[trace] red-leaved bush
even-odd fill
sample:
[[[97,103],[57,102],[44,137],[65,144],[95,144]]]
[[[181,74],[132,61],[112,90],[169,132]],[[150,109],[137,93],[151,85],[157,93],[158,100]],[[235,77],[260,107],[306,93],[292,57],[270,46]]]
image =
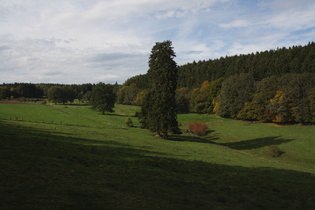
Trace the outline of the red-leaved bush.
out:
[[[193,133],[194,134],[199,136],[203,136],[206,135],[207,131],[207,125],[203,122],[191,122],[193,123],[188,123],[187,125],[189,132]]]

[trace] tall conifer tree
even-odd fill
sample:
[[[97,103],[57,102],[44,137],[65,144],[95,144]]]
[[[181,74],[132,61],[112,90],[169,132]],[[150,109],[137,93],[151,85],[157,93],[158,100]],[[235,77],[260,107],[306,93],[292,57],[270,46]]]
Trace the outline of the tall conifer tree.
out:
[[[143,127],[155,132],[160,136],[167,138],[170,131],[174,133],[180,133],[178,126],[176,108],[176,104],[175,93],[177,85],[177,63],[173,60],[175,56],[175,52],[173,51],[172,42],[170,41],[165,41],[163,42],[158,42],[153,46],[149,60],[148,81],[149,79],[149,90],[146,96],[143,101],[142,109],[141,110],[140,121]]]

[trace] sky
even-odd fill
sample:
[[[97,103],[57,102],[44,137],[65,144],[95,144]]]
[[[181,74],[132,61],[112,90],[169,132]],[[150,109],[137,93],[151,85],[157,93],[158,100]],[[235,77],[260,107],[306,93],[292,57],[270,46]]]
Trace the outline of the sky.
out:
[[[112,84],[116,82],[121,84],[127,79],[133,76],[146,73],[148,69],[148,61],[151,50],[155,43],[171,39],[176,55],[175,61],[180,65],[194,61],[214,59],[232,55],[245,54],[296,45],[306,45],[310,42],[315,41],[315,0],[309,0],[138,0],[0,0],[0,83],[12,83],[16,82],[78,84],[103,82]]]

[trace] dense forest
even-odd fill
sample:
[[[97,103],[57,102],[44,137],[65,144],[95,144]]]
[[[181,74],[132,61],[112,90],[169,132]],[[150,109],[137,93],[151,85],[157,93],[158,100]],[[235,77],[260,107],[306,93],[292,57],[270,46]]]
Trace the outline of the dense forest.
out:
[[[253,53],[246,55],[239,55],[222,57],[218,59],[188,63],[178,67],[178,88],[186,87],[189,88],[199,88],[204,81],[213,81],[222,77],[227,78],[236,74],[244,73],[248,73],[252,75],[257,82],[264,78],[272,76],[277,76],[288,73],[292,73],[315,72],[315,42],[311,42],[305,46],[295,46],[287,48],[277,48],[279,49]],[[146,75],[138,75],[128,79],[124,84],[124,85],[128,86],[134,83],[141,89],[146,89],[148,85]]]
[[[192,88],[199,87],[205,80],[209,81],[213,81],[222,77],[226,78],[241,73],[248,73],[252,75],[256,81],[259,81],[266,77],[282,75],[288,73],[292,73],[315,72],[315,43],[313,42],[305,46],[295,46],[288,48],[280,48],[276,50],[271,50],[263,52],[258,52],[246,55],[238,55],[212,60],[189,63],[179,67],[179,72],[178,87],[185,87]]]
[[[228,56],[213,60],[193,62],[178,67],[178,73],[176,99],[178,112],[185,113],[189,112],[215,114],[225,117],[238,119],[268,121],[280,123],[315,123],[315,43],[311,42],[304,46],[296,46],[243,55]],[[3,99],[26,98],[39,98],[52,96],[52,89],[59,93],[60,102],[72,101],[76,98],[80,101],[89,102],[91,92],[95,84],[70,85],[13,83],[0,85],[0,95]],[[148,76],[144,74],[131,77],[122,85],[115,84],[113,89],[116,95],[116,102],[122,104],[142,105],[142,100],[147,93],[148,86]]]

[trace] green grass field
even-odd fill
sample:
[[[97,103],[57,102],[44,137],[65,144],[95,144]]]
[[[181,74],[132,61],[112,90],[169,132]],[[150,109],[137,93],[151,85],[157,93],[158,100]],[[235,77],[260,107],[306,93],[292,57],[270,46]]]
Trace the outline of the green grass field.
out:
[[[281,126],[232,120],[210,115],[182,114],[177,117],[181,125],[181,129],[185,130],[187,122],[200,121],[207,122],[208,134],[202,138],[186,133],[171,136],[168,140],[158,138],[148,131],[140,128],[135,113],[140,107],[116,105],[114,114],[102,115],[83,105],[34,105],[0,104],[1,171],[0,176],[0,209],[315,209],[315,127],[295,125]],[[275,145],[284,153],[279,157],[272,157],[269,149]],[[129,115],[136,127],[128,128],[125,121]]]

